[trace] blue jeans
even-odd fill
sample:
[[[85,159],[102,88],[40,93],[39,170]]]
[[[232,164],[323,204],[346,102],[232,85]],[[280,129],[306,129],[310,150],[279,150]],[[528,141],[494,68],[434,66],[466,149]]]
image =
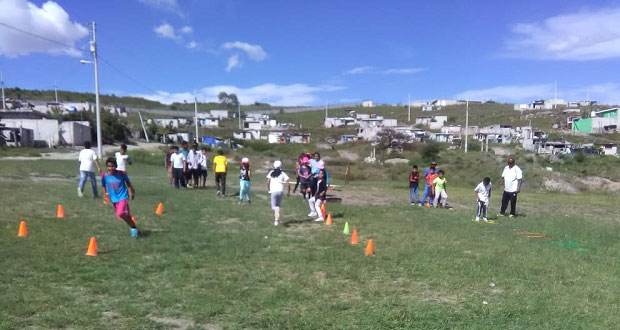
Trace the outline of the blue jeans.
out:
[[[84,189],[87,178],[90,179],[91,184],[92,186],[93,196],[96,197],[98,196],[97,184],[96,182],[95,173],[93,172],[87,171],[79,171],[80,176],[78,186],[78,187],[82,192]]]
[[[434,199],[432,195],[432,189],[430,186],[426,185],[425,184],[425,188],[422,200],[421,202],[423,203],[426,201],[427,197],[431,197],[430,198],[429,202],[432,206]]]
[[[239,200],[242,201],[243,199],[244,194],[249,202],[250,200],[250,181],[248,180],[240,180],[240,185]]]
[[[417,185],[416,187],[412,188],[410,188],[410,203],[416,203],[420,202],[419,195],[419,189]]]

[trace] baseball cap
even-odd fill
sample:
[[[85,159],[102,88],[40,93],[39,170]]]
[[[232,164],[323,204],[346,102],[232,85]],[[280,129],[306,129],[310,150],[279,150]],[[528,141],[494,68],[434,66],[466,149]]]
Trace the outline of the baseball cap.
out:
[[[241,163],[249,163],[249,159],[244,157],[243,159],[242,157]]]
[[[274,161],[273,166],[274,169],[281,168],[282,164],[282,162],[278,160],[276,161]]]

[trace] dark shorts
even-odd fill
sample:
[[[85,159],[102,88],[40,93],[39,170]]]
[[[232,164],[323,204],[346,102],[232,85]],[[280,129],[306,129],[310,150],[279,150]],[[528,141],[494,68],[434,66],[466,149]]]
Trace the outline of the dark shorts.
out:
[[[206,178],[208,176],[208,172],[207,169],[202,169],[198,170],[200,171],[200,176],[204,178]]]

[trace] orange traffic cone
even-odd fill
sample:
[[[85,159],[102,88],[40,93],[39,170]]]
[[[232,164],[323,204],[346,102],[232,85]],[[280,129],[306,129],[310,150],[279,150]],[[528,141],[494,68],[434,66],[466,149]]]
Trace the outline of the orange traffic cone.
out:
[[[110,203],[110,199],[108,194],[105,194],[104,198],[103,199],[103,204],[106,205]]]
[[[367,244],[367,246],[365,251],[365,255],[368,256],[374,255],[373,242],[373,241],[374,240],[370,239]]]
[[[358,244],[358,234],[356,229],[354,229],[352,233],[351,240],[351,244],[353,245]]]
[[[27,230],[25,221],[20,221],[20,223],[18,231],[18,237],[27,237]]]
[[[61,204],[58,204],[57,209],[57,218],[64,218],[64,210]]]
[[[96,242],[95,237],[91,237],[86,254],[88,256],[97,256],[97,246]]]
[[[331,226],[332,224],[332,218],[331,214],[332,213],[328,214],[325,224],[327,226]]]
[[[325,200],[321,205],[321,206],[320,210],[322,214],[322,218],[325,219],[326,217],[325,202]]]
[[[156,211],[155,212],[156,215],[162,215],[163,213],[163,203],[160,202],[157,207]]]

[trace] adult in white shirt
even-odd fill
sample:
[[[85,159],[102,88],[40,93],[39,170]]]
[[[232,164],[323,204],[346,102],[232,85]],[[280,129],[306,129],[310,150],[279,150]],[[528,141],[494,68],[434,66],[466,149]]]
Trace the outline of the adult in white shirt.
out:
[[[280,214],[280,207],[284,192],[284,186],[286,185],[288,189],[287,196],[290,196],[290,183],[288,175],[281,170],[282,165],[281,161],[275,161],[273,164],[273,169],[266,175],[267,181],[267,188],[271,198],[271,206],[274,213],[274,225],[277,226],[279,222]]]
[[[120,152],[116,152],[115,154],[115,158],[117,163],[117,171],[121,171],[126,172],[126,164],[127,164],[131,165],[132,163],[128,155],[126,154],[127,150],[127,145],[125,144],[121,144],[120,148]]]
[[[179,149],[176,145],[173,149],[174,153],[171,154],[170,159],[171,164],[173,173],[174,180],[174,184],[177,189],[181,186],[186,187],[186,183],[184,177],[184,173],[187,169],[187,165],[186,158],[183,153],[179,153]]]
[[[79,153],[78,161],[80,162],[79,175],[80,176],[77,189],[79,197],[83,197],[84,188],[87,178],[90,179],[92,187],[93,195],[96,198],[98,195],[97,185],[94,171],[93,164],[96,165],[98,172],[101,173],[101,169],[99,164],[97,155],[91,148],[91,141],[86,141],[84,145],[84,149]]]
[[[513,156],[510,156],[507,161],[507,165],[504,169],[501,176],[500,186],[504,185],[504,190],[501,204],[500,215],[504,216],[509,201],[511,206],[510,213],[510,217],[514,217],[516,213],[516,204],[518,192],[520,194],[523,175],[522,170],[515,164],[515,160]]]
[[[199,182],[200,173],[202,158],[202,153],[196,149],[198,148],[197,144],[193,144],[191,149],[188,154],[187,159],[187,164],[188,170],[190,174],[193,179],[193,187],[198,188]]]

